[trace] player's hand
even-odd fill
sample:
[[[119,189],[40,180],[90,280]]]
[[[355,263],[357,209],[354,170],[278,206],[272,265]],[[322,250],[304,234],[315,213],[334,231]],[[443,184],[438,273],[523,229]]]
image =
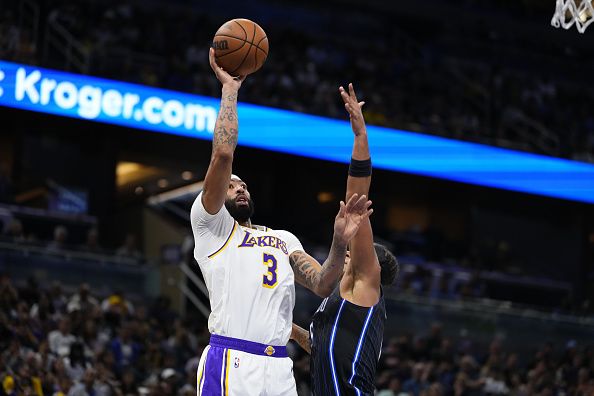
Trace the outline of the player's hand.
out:
[[[245,80],[246,76],[233,77],[222,68],[216,62],[213,48],[210,48],[209,55],[209,61],[210,65],[214,72],[218,80],[222,83],[223,87],[228,87],[237,90],[241,87],[242,82]]]
[[[334,237],[341,244],[347,245],[356,234],[362,222],[368,218],[373,213],[373,209],[369,209],[372,203],[365,195],[359,197],[358,194],[353,194],[346,204],[342,201],[340,203],[340,209],[338,214],[336,217],[334,227]]]
[[[354,88],[352,83],[349,83],[348,92],[341,86],[339,88],[340,94],[345,104],[345,107],[348,112],[350,117],[350,121],[352,129],[356,136],[366,133],[366,127],[365,122],[362,111],[362,108],[365,103],[364,101],[358,101]]]

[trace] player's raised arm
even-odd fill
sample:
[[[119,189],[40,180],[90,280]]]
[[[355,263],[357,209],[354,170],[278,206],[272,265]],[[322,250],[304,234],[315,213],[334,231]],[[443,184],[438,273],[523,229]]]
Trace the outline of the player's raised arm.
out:
[[[222,90],[221,103],[214,130],[211,160],[206,175],[203,189],[202,202],[207,212],[211,214],[216,214],[224,204],[232,170],[233,157],[238,138],[238,127],[237,104],[238,92],[246,76],[233,77],[217,65],[214,56],[214,51],[211,47],[209,55],[210,64],[217,78],[222,84]]]
[[[371,159],[368,142],[366,126],[362,111],[362,107],[366,103],[358,100],[351,82],[348,87],[348,93],[342,86],[338,89],[345,104],[345,108],[349,114],[351,127],[354,134],[354,141],[352,153],[352,160],[347,181],[347,185],[346,198],[348,199],[352,194],[369,195],[369,191],[371,180]]]
[[[309,289],[322,298],[330,295],[335,287],[340,276],[343,272],[346,254],[347,246],[359,229],[360,225],[365,223],[374,210],[369,208],[371,203],[366,196],[360,196],[353,194],[346,204],[341,201],[339,213],[335,218],[333,240],[328,257],[322,266],[315,258],[300,250],[293,252],[290,256],[290,262],[294,272],[296,282]]]
[[[352,82],[348,87],[348,93],[343,87],[339,88],[340,94],[345,104],[345,107],[349,114],[351,127],[354,134],[354,140],[351,163],[347,180],[346,199],[355,194],[368,195],[371,181],[371,159],[365,122],[362,111],[363,106],[365,102],[358,100]],[[379,291],[381,269],[377,261],[373,241],[373,234],[370,221],[366,220],[361,226],[357,234],[352,240],[350,246],[350,254],[354,281],[363,280],[377,286],[377,291]]]

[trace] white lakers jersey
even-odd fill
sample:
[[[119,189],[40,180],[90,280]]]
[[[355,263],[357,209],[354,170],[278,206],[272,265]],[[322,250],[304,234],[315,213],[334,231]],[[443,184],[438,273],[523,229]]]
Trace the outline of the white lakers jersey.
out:
[[[194,256],[200,267],[209,293],[211,312],[209,319],[209,331],[213,334],[242,339],[269,345],[286,345],[290,337],[295,296],[294,275],[289,260],[290,253],[303,249],[298,239],[290,232],[265,228],[256,229],[240,226],[223,206],[217,214],[211,216],[202,205],[202,192],[194,202],[191,211],[191,219],[195,242]]]

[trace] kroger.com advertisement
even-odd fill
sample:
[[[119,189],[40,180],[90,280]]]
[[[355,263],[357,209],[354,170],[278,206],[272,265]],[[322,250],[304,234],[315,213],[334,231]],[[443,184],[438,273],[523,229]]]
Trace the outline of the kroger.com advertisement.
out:
[[[169,132],[182,135],[208,137],[214,129],[217,113],[218,101],[214,99],[97,78],[78,75],[0,61],[0,104],[12,107],[70,117],[99,121],[137,128]]]
[[[0,105],[39,112],[209,140],[214,130],[220,99],[194,95],[0,61]],[[387,128],[367,126],[374,167],[468,183],[565,199],[594,203],[594,165],[504,149]],[[350,161],[353,138],[346,112],[343,121],[248,104],[239,103],[239,145],[345,163]]]

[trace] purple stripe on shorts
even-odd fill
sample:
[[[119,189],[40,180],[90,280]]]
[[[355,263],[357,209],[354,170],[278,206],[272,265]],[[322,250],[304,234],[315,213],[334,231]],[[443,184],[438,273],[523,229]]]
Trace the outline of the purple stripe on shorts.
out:
[[[288,357],[286,346],[274,346],[238,339],[212,334],[211,333],[210,342],[211,347],[226,348],[234,350],[246,352],[252,354],[263,356],[282,358]]]
[[[211,396],[222,396],[221,387],[221,374],[225,349],[221,348],[210,346],[206,359],[203,376],[204,376],[204,383],[201,394]]]

